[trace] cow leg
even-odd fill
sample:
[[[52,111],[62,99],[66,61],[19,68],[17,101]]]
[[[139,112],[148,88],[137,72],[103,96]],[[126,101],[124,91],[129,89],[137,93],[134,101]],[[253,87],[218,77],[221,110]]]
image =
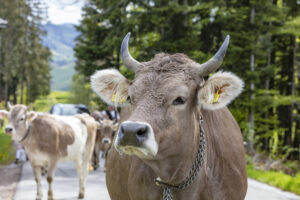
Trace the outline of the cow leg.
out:
[[[99,168],[99,153],[100,151],[98,147],[96,145],[93,153],[94,162],[94,166],[95,170]]]
[[[33,171],[34,173],[35,179],[37,186],[37,191],[36,200],[42,200],[42,191],[41,176],[41,167],[39,166],[31,166],[33,167]]]
[[[56,162],[52,162],[54,163],[50,163],[49,166],[48,172],[47,174],[48,190],[48,200],[52,200],[54,199],[53,196],[53,191],[52,187],[53,177],[56,165]]]
[[[76,162],[76,166],[77,172],[79,179],[79,194],[78,198],[81,199],[85,198],[84,197],[84,191],[83,178],[82,167],[82,163],[83,163],[81,159],[78,159]]]

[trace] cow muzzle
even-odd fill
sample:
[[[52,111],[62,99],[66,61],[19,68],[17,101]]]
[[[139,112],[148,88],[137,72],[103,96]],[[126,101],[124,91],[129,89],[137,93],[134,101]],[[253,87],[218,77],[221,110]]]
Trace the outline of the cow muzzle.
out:
[[[109,138],[103,138],[101,142],[103,143],[101,144],[110,144],[111,143],[111,139]]]
[[[9,135],[11,135],[12,134],[14,129],[12,128],[14,127],[12,127],[8,125],[8,126],[5,127],[5,133]]]
[[[158,148],[157,142],[156,142],[153,130],[150,124],[143,122],[124,121],[121,125],[120,125],[116,139],[114,144],[117,150],[126,154],[132,155],[136,155],[142,157],[154,156],[157,154]]]

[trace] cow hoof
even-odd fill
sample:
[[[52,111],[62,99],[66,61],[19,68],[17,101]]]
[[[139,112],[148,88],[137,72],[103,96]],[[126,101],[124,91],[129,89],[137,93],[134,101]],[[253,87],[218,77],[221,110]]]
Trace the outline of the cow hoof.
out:
[[[83,199],[84,198],[84,194],[80,193],[78,197],[78,199]]]

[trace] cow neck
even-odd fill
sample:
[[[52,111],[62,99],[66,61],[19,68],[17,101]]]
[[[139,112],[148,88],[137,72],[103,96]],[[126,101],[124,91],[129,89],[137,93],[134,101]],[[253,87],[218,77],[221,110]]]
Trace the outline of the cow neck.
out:
[[[200,133],[199,140],[200,140],[196,158],[195,159],[189,173],[185,179],[185,180],[181,182],[176,184],[168,183],[163,181],[158,177],[154,180],[157,186],[163,187],[163,200],[171,200],[173,199],[172,190],[182,190],[188,187],[193,183],[199,172],[203,163],[204,156],[205,152],[205,139],[203,127],[203,119],[201,114],[200,117],[200,125],[199,123],[200,129]]]
[[[19,142],[20,143],[24,141],[29,135],[31,128],[31,124],[29,124],[29,126],[24,136]]]

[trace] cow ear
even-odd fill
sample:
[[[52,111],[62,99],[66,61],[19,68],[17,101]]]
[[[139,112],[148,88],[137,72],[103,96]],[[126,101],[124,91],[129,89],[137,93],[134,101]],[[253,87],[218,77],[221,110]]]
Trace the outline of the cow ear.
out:
[[[35,120],[38,115],[39,114],[33,111],[31,111],[27,113],[27,117],[29,121],[31,121]]]
[[[7,119],[8,111],[4,110],[0,110],[0,119],[5,120],[3,119]]]
[[[114,69],[108,69],[106,70],[102,70],[98,71],[91,76],[91,86],[94,92],[99,95],[100,98],[108,104],[111,105],[119,106],[126,105],[127,96],[128,96],[129,81],[118,71]]]
[[[217,72],[208,79],[203,86],[199,91],[198,94],[198,102],[200,106],[204,109],[211,110],[219,109],[226,106],[227,105],[235,98],[240,94],[243,88],[244,84],[242,80],[235,75],[231,73],[227,72]]]

